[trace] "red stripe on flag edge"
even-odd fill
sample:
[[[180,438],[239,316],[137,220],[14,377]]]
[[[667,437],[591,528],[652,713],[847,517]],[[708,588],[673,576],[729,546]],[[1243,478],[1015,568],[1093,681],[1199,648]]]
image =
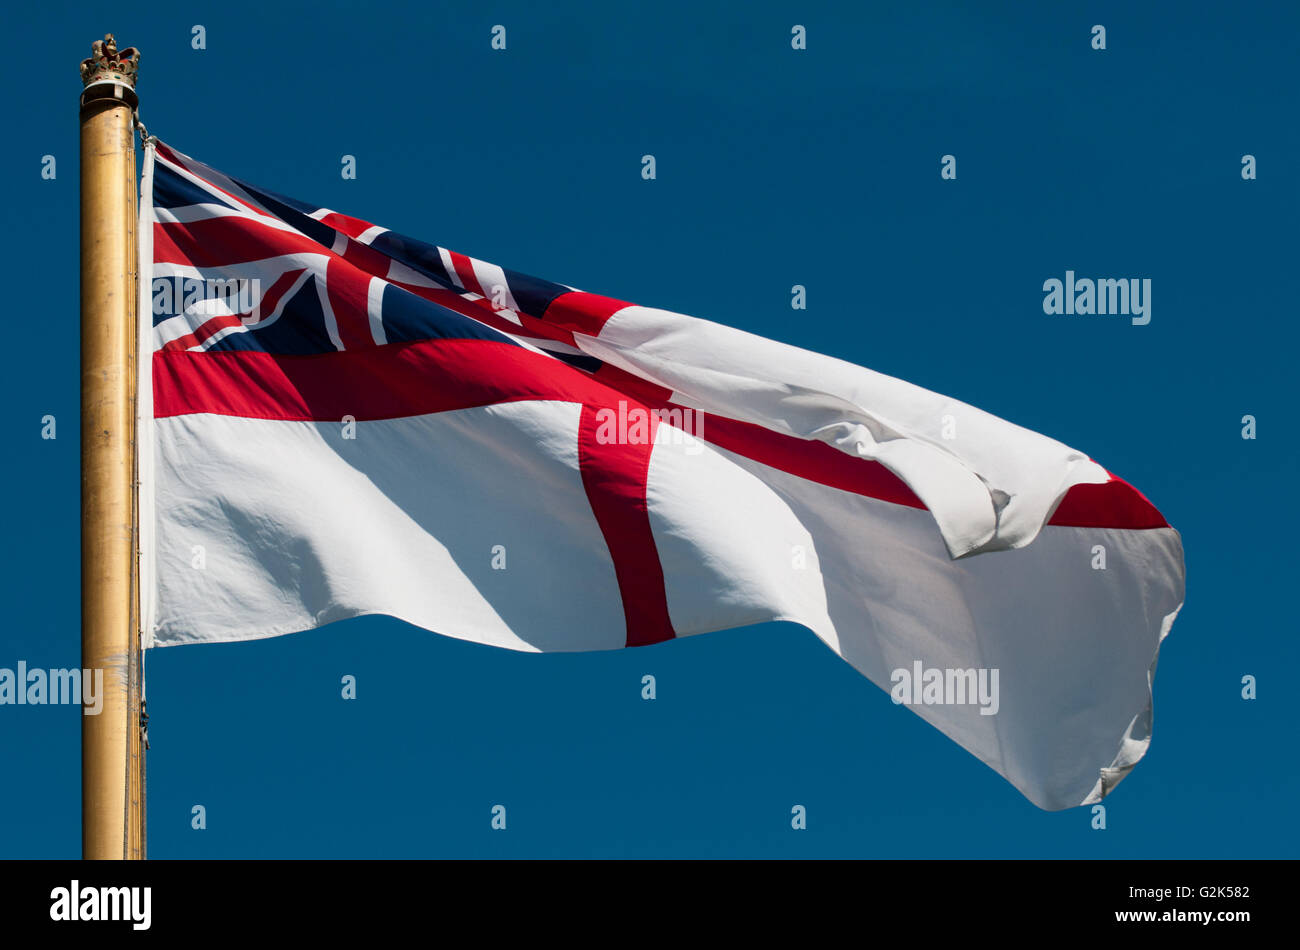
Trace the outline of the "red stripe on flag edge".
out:
[[[1101,528],[1116,527],[1130,529],[1153,529],[1170,527],[1167,521],[1143,493],[1126,481],[1108,472],[1109,481],[1098,484],[1078,484],[1069,489],[1047,523],[1058,526]]]

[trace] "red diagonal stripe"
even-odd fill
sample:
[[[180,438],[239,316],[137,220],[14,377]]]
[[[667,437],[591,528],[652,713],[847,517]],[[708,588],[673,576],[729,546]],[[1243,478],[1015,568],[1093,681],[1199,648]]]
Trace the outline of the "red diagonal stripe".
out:
[[[365,221],[335,212],[331,212],[318,220],[337,231],[341,232],[351,238],[356,238],[373,226],[370,222]]]
[[[186,350],[205,341],[221,329],[241,325],[252,313],[233,315],[221,315],[207,320],[191,333],[170,341],[162,346],[160,350]],[[263,295],[259,309],[267,315],[275,310],[281,297],[291,288],[299,276],[303,273],[303,269],[287,271],[281,275],[267,292]]]
[[[452,251],[447,252],[452,261],[454,268],[463,288],[467,290],[486,297],[475,272],[471,259],[465,255]]]

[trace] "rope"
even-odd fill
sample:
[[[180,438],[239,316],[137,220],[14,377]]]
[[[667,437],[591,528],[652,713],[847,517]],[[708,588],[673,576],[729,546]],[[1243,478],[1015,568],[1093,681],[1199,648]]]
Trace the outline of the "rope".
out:
[[[147,126],[140,120],[138,107],[133,113],[133,118],[134,128],[140,131],[142,145],[154,144],[158,144],[158,139],[148,133]]]

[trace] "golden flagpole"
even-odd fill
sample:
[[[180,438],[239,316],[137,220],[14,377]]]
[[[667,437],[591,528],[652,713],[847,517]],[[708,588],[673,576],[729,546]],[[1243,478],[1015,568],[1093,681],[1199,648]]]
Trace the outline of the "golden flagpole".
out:
[[[82,670],[103,670],[102,711],[82,717],[82,846],[85,859],[143,858],[143,757],[141,748],[138,547],[135,482],[135,399],[138,286],[134,120],[139,52],[132,48],[118,51],[111,34],[92,44],[93,55],[80,65],[84,88],[80,102],[81,272]]]

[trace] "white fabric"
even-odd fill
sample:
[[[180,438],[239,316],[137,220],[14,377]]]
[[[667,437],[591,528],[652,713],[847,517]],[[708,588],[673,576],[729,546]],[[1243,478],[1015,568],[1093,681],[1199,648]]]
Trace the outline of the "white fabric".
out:
[[[891,689],[891,671],[906,667],[1000,670],[998,714],[985,717],[976,705],[916,705],[912,709],[1002,774],[1041,808],[1062,808],[1095,800],[1122,778],[1150,741],[1151,674],[1160,640],[1182,601],[1182,551],[1176,531],[1045,527],[1028,548],[951,560],[927,512],[827,488],[719,449],[675,439],[666,425],[651,457],[646,495],[674,630],[683,636],[776,619],[802,623],[882,689]],[[360,614],[384,613],[453,637],[519,650],[590,650],[622,647],[625,622],[610,556],[583,489],[577,455],[579,405],[559,402],[518,402],[404,419],[356,423],[352,440],[342,424],[271,421],[194,414],[157,420],[159,617],[153,645],[251,639],[302,630]],[[1107,569],[1091,568],[1096,543],[1107,549]],[[505,571],[492,567],[495,545],[505,552]]]
[[[660,443],[653,455],[648,492],[655,538],[665,567],[671,619],[679,636],[771,619],[801,622],[880,688],[891,691],[891,673],[920,661],[925,669],[999,669],[999,708],[995,715],[982,715],[977,705],[914,705],[913,710],[1009,780],[1040,808],[1057,809],[1099,800],[1103,769],[1109,791],[1147,749],[1151,722],[1151,679],[1159,645],[1183,600],[1182,549],[1178,533],[1170,528],[1140,531],[1046,526],[1029,547],[952,561],[926,512],[825,487],[721,450],[692,456],[678,446]],[[1093,569],[1093,546],[1107,549],[1106,570]],[[807,545],[800,560],[794,546]]]
[[[678,402],[803,438],[822,440],[848,453],[877,460],[900,476],[929,507],[953,556],[1023,546],[1031,542],[1071,484],[1105,482],[1108,474],[1081,452],[958,401],[859,366],[697,318],[632,305],[612,315],[597,338],[576,334],[579,347],[589,354],[674,391]],[[956,436],[945,438],[946,425]]]
[[[551,651],[607,649],[624,646],[624,618],[612,562],[583,488],[577,457],[578,404],[534,401],[355,424],[270,421],[200,414],[157,419],[158,579],[161,606],[153,645],[256,639],[299,631],[349,617],[379,612],[461,639],[518,650]],[[492,566],[496,546],[505,553],[504,571]]]

